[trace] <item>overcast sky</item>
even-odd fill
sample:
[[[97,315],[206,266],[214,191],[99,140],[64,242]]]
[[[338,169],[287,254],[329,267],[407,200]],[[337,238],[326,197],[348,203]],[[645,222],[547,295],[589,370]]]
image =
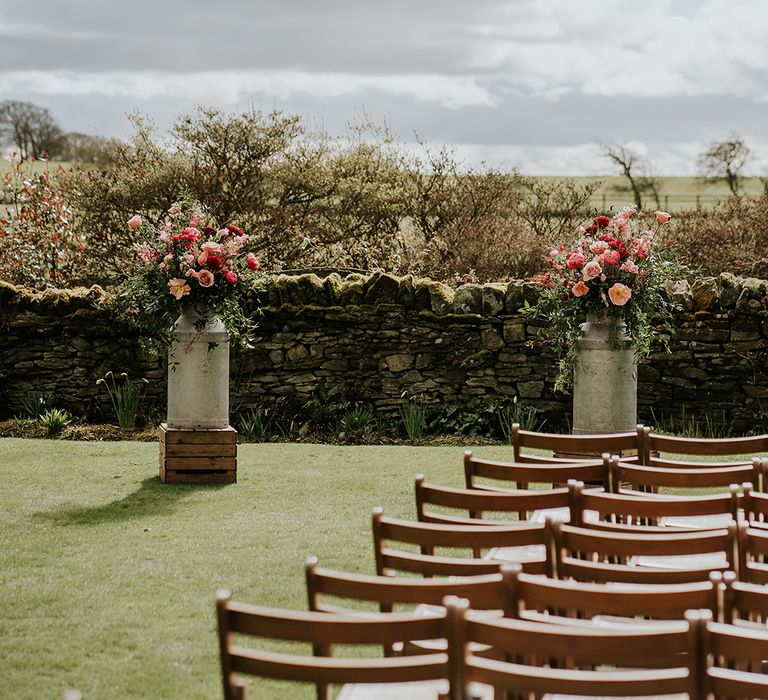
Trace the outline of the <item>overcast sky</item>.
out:
[[[694,174],[695,159],[704,144],[739,134],[757,154],[751,170],[768,173],[768,2],[764,0],[357,0],[217,0],[130,0],[37,0],[33,3],[0,0],[0,100],[25,100],[49,108],[65,130],[128,137],[132,130],[125,114],[135,110],[149,116],[163,129],[179,114],[205,104],[231,113],[252,107],[299,113],[337,134],[361,112],[388,126],[405,142],[452,143],[468,161],[482,160],[534,174],[603,174],[611,169],[597,154],[596,143],[623,143],[648,156],[660,174]]]

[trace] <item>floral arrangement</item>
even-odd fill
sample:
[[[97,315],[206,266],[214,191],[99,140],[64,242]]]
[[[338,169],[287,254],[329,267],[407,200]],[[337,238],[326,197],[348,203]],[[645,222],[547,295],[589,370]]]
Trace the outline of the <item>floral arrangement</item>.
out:
[[[249,237],[239,227],[231,225],[219,228],[207,224],[193,204],[173,204],[160,226],[147,224],[138,213],[127,222],[128,227],[145,235],[145,241],[136,247],[137,259],[134,275],[124,284],[118,304],[138,311],[139,323],[144,335],[154,339],[169,342],[171,326],[186,305],[193,305],[202,318],[200,322],[202,328],[207,317],[218,316],[223,322],[234,344],[246,344],[254,323],[243,311],[244,302],[260,277],[260,263],[248,247]]]
[[[633,206],[625,208],[612,217],[598,216],[588,225],[579,227],[577,239],[566,246],[557,246],[550,251],[546,259],[549,271],[532,279],[532,283],[540,290],[537,302],[531,306],[527,301],[522,313],[544,319],[560,357],[560,369],[556,389],[566,389],[571,380],[576,344],[588,311],[618,321],[610,325],[609,343],[619,345],[621,330],[636,344],[638,356],[648,355],[652,340],[658,336],[663,343],[667,343],[672,304],[662,290],[668,281],[686,276],[688,271],[685,266],[673,260],[670,254],[659,250],[656,245],[656,234],[671,218],[670,214],[660,211],[653,212],[652,226],[648,228],[648,215],[643,215]]]

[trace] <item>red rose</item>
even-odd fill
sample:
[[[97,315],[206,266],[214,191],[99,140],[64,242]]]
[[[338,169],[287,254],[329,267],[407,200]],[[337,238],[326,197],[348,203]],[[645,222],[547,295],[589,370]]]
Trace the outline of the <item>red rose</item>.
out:
[[[222,261],[218,256],[212,255],[208,255],[205,263],[210,270],[217,271],[222,269],[223,265]]]
[[[217,231],[214,227],[210,226],[205,226],[205,227],[203,231],[204,234],[209,235],[216,233]]]
[[[600,229],[604,229],[610,224],[610,220],[608,216],[601,215],[594,219],[594,224]]]
[[[228,283],[233,285],[237,283],[238,278],[237,274],[230,270],[227,270],[224,274],[225,279]]]
[[[236,226],[232,225],[228,226],[227,225],[227,229],[234,235],[241,236],[245,235],[244,234],[243,230]]]
[[[589,226],[585,228],[585,233],[589,234],[593,234],[597,232],[598,228],[594,224]]]

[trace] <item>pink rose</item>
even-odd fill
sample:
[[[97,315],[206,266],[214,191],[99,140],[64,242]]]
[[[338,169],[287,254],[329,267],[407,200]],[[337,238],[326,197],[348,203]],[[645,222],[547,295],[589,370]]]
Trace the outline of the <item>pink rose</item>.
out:
[[[621,269],[628,272],[632,274],[637,274],[638,270],[637,266],[632,260],[627,260],[621,265]]]
[[[580,251],[576,250],[571,252],[568,256],[566,262],[568,269],[574,269],[583,265],[585,261],[585,257]]]
[[[228,283],[233,285],[237,283],[238,277],[236,273],[228,269],[224,274],[225,279]]]
[[[581,280],[571,288],[574,296],[579,297],[583,296],[589,292],[589,287],[584,283],[585,282]]]
[[[135,230],[141,227],[143,222],[140,215],[136,214],[127,221],[127,225],[130,229]]]
[[[182,211],[181,207],[177,204],[174,204],[169,208],[168,213],[171,217],[177,217]]]
[[[603,253],[607,250],[609,246],[607,242],[602,240],[594,241],[590,246],[590,251],[595,254],[599,255]]]
[[[199,274],[198,272],[191,268],[189,268],[186,272],[186,276],[192,278],[197,279]]]
[[[609,298],[612,303],[617,306],[623,306],[628,302],[632,294],[631,289],[625,285],[620,283],[616,283],[611,287],[609,288],[608,293]]]
[[[600,259],[605,263],[609,265],[615,265],[619,263],[620,259],[620,253],[615,250],[611,249],[606,251],[601,255]]]
[[[671,214],[661,211],[654,212],[656,220],[659,224],[664,224],[669,222],[671,218]]]
[[[249,268],[254,271],[258,271],[260,266],[259,262],[252,253],[247,256],[246,263]]]
[[[184,296],[189,294],[191,290],[190,286],[187,284],[185,279],[181,278],[174,278],[168,281],[169,293],[179,300]]]
[[[204,269],[199,272],[197,278],[199,283],[201,287],[210,288],[214,283],[214,276],[212,272]]]
[[[584,281],[588,281],[593,279],[601,274],[602,270],[599,264],[596,260],[592,260],[584,266],[582,273],[582,277]]]

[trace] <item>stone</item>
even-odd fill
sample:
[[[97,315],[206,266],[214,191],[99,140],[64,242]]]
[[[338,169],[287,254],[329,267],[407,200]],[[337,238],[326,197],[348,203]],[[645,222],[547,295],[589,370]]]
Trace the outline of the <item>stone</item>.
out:
[[[380,304],[395,304],[399,302],[400,286],[400,279],[387,273],[376,272],[370,278],[366,286],[364,297],[364,302],[373,305]]]
[[[410,369],[413,365],[415,357],[410,354],[394,354],[386,357],[385,360],[387,366],[390,372],[397,373]]]
[[[449,286],[439,282],[433,282],[429,285],[430,301],[430,305],[432,310],[435,315],[442,316],[451,313],[453,309],[454,294],[454,290]]]
[[[505,310],[505,298],[508,284],[499,283],[487,283],[482,286],[482,313],[487,316],[496,316]]]
[[[503,336],[506,343],[509,344],[523,342],[526,337],[526,329],[524,320],[520,319],[516,319],[514,320],[504,321],[503,328]]]
[[[504,340],[494,328],[481,330],[481,343],[483,347],[493,351],[498,350],[506,346]]]
[[[525,282],[521,280],[514,280],[507,285],[507,289],[505,295],[505,309],[507,314],[517,314],[522,306],[524,302]]]
[[[705,278],[696,279],[691,287],[694,308],[700,310],[710,310],[716,307],[718,302],[718,287],[717,280],[712,277],[703,277]]]
[[[527,381],[518,383],[518,391],[521,398],[540,398],[544,388],[544,381]]]
[[[293,362],[297,362],[306,358],[310,355],[309,349],[304,344],[296,344],[288,349],[285,353],[286,360],[290,363]]]
[[[722,272],[718,279],[719,293],[719,304],[722,309],[733,308],[741,293],[742,283],[742,279],[734,274],[727,272]]]
[[[453,309],[456,314],[482,314],[483,291],[481,286],[477,284],[463,284],[455,292],[453,303]]]
[[[693,310],[693,299],[690,285],[687,280],[671,280],[667,282],[665,289],[668,297],[672,303],[677,305],[681,308],[689,311]]]

